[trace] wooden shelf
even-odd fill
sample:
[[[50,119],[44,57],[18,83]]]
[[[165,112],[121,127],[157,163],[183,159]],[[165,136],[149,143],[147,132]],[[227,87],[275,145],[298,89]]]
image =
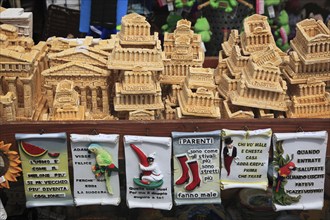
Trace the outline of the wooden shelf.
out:
[[[4,141],[6,143],[12,143],[12,149],[17,151],[17,146],[15,140],[15,133],[39,133],[66,132],[68,136],[73,133],[82,134],[93,134],[98,133],[115,134],[119,134],[121,138],[120,145],[119,156],[120,160],[124,158],[124,153],[122,143],[122,139],[123,135],[136,135],[159,136],[165,136],[170,137],[172,131],[190,132],[197,131],[210,131],[224,128],[238,130],[247,129],[251,130],[267,128],[271,128],[274,133],[278,132],[282,133],[287,132],[293,132],[306,131],[304,132],[325,130],[330,134],[330,119],[281,119],[242,119],[238,120],[228,119],[221,119],[217,120],[209,119],[160,120],[152,121],[126,121],[122,120],[112,121],[72,121],[50,122],[13,122],[2,124],[0,124],[0,141]],[[330,157],[330,144],[328,140],[327,151],[327,157]]]

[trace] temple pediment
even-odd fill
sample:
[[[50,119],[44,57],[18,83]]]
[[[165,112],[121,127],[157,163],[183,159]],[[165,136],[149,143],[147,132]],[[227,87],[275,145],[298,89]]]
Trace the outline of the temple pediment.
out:
[[[76,62],[70,62],[68,63],[52,67],[42,72],[42,75],[47,76],[61,75],[59,76],[67,75],[71,76],[74,75],[83,75],[88,76],[101,75],[105,75],[103,76],[109,75],[109,72],[100,68],[87,64],[84,64]]]
[[[309,39],[311,40],[309,41],[310,43],[317,42],[329,42],[330,39],[330,35],[328,34],[319,34],[315,36]]]
[[[106,60],[102,57],[85,49],[68,49],[70,50],[66,50],[60,53],[54,54],[49,56],[49,59],[59,59],[68,61],[78,61],[86,63],[94,64],[98,64],[106,66],[107,62],[107,60]]]
[[[122,20],[122,24],[123,22],[128,23],[147,23],[146,20],[147,19],[143,16],[136,13],[133,13],[129,14],[123,17]]]

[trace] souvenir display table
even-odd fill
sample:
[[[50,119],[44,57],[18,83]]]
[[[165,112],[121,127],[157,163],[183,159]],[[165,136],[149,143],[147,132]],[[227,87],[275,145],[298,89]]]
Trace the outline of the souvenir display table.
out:
[[[67,216],[73,219],[107,219],[111,216],[133,219],[153,219],[157,218],[190,219],[200,215],[224,219],[229,216],[233,219],[262,219],[276,219],[282,215],[320,217],[329,216],[329,173],[330,143],[327,138],[330,131],[329,65],[330,31],[324,23],[309,18],[297,23],[296,37],[291,41],[291,51],[283,52],[277,45],[266,16],[255,14],[244,19],[242,34],[233,28],[228,34],[217,57],[205,57],[202,41],[210,35],[208,30],[196,34],[192,29],[191,22],[185,19],[178,20],[173,33],[164,33],[163,49],[157,32],[151,33],[150,25],[142,15],[132,13],[122,17],[120,31],[107,39],[96,39],[89,37],[78,39],[52,37],[35,45],[30,38],[21,36],[15,27],[7,24],[0,25],[1,36],[0,85],[0,150],[2,199],[9,215],[52,216],[58,220]],[[226,12],[230,12],[238,5],[236,1],[226,1]],[[103,209],[103,205],[110,206],[111,211]],[[87,214],[83,206],[87,206],[91,213]],[[209,5],[219,7],[219,3]]]

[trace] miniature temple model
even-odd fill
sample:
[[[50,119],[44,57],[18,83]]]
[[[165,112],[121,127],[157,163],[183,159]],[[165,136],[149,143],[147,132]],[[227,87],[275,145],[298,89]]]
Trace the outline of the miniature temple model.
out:
[[[250,57],[247,66],[243,69],[242,76],[237,85],[237,90],[230,93],[230,99],[233,104],[237,105],[246,106],[264,109],[270,109],[280,111],[287,111],[286,98],[286,83],[280,76],[280,70],[278,66],[281,62],[281,59],[272,47],[267,50],[253,53]]]
[[[49,69],[42,72],[42,74],[45,78],[45,82],[44,86],[46,90],[46,95],[49,105],[50,117],[54,117],[52,115],[54,112],[54,105],[55,89],[59,81],[66,80],[74,81],[75,86],[74,89],[78,92],[80,99],[80,103],[86,110],[90,114],[95,114],[95,119],[102,118],[106,118],[109,114],[108,84],[107,84],[110,75],[109,71],[99,68],[95,66],[79,62],[70,62],[63,64],[52,67]]]
[[[131,71],[125,71],[123,77],[120,82],[116,83],[115,91],[114,104],[115,111],[120,112],[129,112],[129,115],[136,119],[137,115],[130,112],[143,109],[146,110],[163,110],[164,106],[162,102],[161,93],[161,89],[160,84],[155,78],[151,71],[147,71],[140,67],[136,67]],[[152,117],[154,116],[154,114],[150,114],[145,111],[139,111],[139,114],[146,113]]]
[[[164,40],[164,51],[165,55],[164,64],[164,73],[161,80],[161,84],[166,84],[177,85],[182,84],[189,71],[189,67],[202,67],[204,60],[204,52],[201,47],[201,37],[199,34],[195,34],[191,29],[191,22],[187,20],[183,19],[177,22],[177,26],[174,33],[165,33]]]
[[[195,116],[199,117],[212,118],[221,118],[219,107],[220,103],[219,95],[216,90],[216,86],[214,82],[213,73],[213,69],[207,68],[196,68],[190,67],[188,74],[186,78],[182,87],[178,94],[179,107],[177,109],[177,117],[180,118]]]
[[[139,66],[143,67],[147,70],[152,71],[159,75],[160,75],[164,68],[162,62],[163,54],[161,48],[160,40],[158,38],[158,34],[157,32],[152,35],[150,33],[150,24],[146,20],[146,18],[142,16],[135,13],[126,15],[122,18],[121,31],[116,35],[112,35],[112,39],[114,40],[114,47],[109,59],[108,64],[108,69],[115,70],[132,70],[135,66]]]
[[[191,28],[191,22],[184,19],[179,20],[173,33],[165,33],[163,49],[157,32],[151,34],[151,26],[143,16],[133,13],[122,17],[121,31],[107,39],[95,39],[89,36],[79,39],[52,37],[35,45],[32,38],[21,35],[17,27],[7,24],[0,24],[0,122],[36,120],[111,120],[116,119],[139,120],[202,118],[273,118],[277,117],[302,118],[330,118],[330,29],[321,21],[307,19],[297,23],[296,37],[290,42],[292,49],[288,54],[281,51],[276,45],[266,16],[256,14],[244,19],[244,31],[231,30],[228,40],[222,43],[222,49],[219,53],[217,69],[203,68],[204,52],[201,46],[201,35],[195,34]]]
[[[244,55],[248,55],[254,52],[263,50],[267,49],[269,45],[273,45],[277,52],[281,52],[281,50],[280,49],[276,47],[276,44],[271,31],[270,25],[268,24],[267,17],[262,15],[256,14],[253,15],[245,19],[244,20],[243,24],[244,28],[244,32],[242,33],[240,37],[240,41],[242,48],[243,53]]]
[[[289,93],[292,102],[286,115],[291,118],[307,118],[330,117],[330,96],[329,92],[326,92],[326,83],[330,81],[330,31],[323,22],[312,19],[307,19],[297,23],[296,37],[290,42],[293,50],[289,55],[289,62],[284,66],[283,71],[285,77],[289,83]]]
[[[45,42],[41,42],[35,46],[32,39],[28,37],[20,37],[17,32],[17,28],[11,25],[3,24],[0,27],[0,38],[1,42],[0,47],[0,92],[1,100],[0,108],[1,118],[4,117],[9,120],[38,120],[40,116],[41,110],[44,106],[46,101],[42,96],[41,92],[42,82],[41,72],[48,67],[46,55],[48,49]]]
[[[79,105],[79,95],[74,89],[74,84],[72,81],[64,80],[60,82],[59,82],[56,88],[56,92],[54,100],[53,109],[54,107],[53,113],[50,119],[53,120],[80,120],[84,119],[84,106]]]
[[[114,110],[119,114],[118,118],[133,119],[137,119],[139,114],[143,118],[158,117],[156,113],[163,110],[164,106],[162,102],[162,92],[160,87],[159,80],[163,72],[164,68],[162,60],[163,58],[163,53],[161,49],[160,41],[158,38],[158,33],[150,34],[150,25],[143,16],[133,13],[123,17],[121,30],[117,35],[113,35],[114,47],[108,61],[108,67],[113,73],[113,77],[117,76],[115,86],[115,92],[113,100],[114,106]],[[141,109],[143,111],[134,112]]]
[[[260,109],[259,116],[263,116],[268,117],[268,115],[264,114],[265,110],[286,111],[288,98],[286,94],[287,90],[286,83],[281,77],[281,73],[279,68],[283,61],[285,54],[276,47],[275,42],[272,36],[270,27],[265,16],[259,15],[252,15],[244,20],[244,32],[239,36],[237,30],[232,30],[228,40],[222,44],[223,50],[219,52],[219,62],[215,72],[215,79],[218,86],[218,90],[221,96],[225,99],[221,106],[224,112],[223,117],[236,118],[245,117],[249,118],[254,116],[253,108]]]
[[[49,118],[52,120],[61,120],[65,117],[69,120],[100,119],[113,119],[110,114],[109,93],[110,72],[107,68],[107,62],[110,55],[100,44],[104,40],[96,40],[91,37],[87,37],[84,39],[74,39],[52,38],[48,39],[47,43],[50,47],[51,53],[48,54],[50,68],[41,73],[45,79],[45,85],[46,95],[49,105]],[[69,114],[65,116],[59,115],[58,111],[58,107],[55,106],[56,91],[55,89],[59,81],[64,81],[67,80],[72,81],[73,85],[73,88],[78,95],[79,102],[81,106],[75,106],[75,108],[79,108],[79,111],[86,111],[82,114],[68,116]],[[70,102],[67,105],[72,106]],[[63,108],[61,107],[61,112],[63,112]],[[75,91],[71,91],[72,95]]]

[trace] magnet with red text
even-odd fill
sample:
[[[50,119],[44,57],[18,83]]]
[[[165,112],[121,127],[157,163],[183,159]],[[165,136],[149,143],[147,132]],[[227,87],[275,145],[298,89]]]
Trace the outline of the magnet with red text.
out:
[[[174,200],[176,205],[193,204],[198,204],[221,203],[220,194],[220,187],[219,183],[220,175],[220,139],[221,133],[219,129],[215,131],[205,132],[172,132],[173,144],[174,181]]]

